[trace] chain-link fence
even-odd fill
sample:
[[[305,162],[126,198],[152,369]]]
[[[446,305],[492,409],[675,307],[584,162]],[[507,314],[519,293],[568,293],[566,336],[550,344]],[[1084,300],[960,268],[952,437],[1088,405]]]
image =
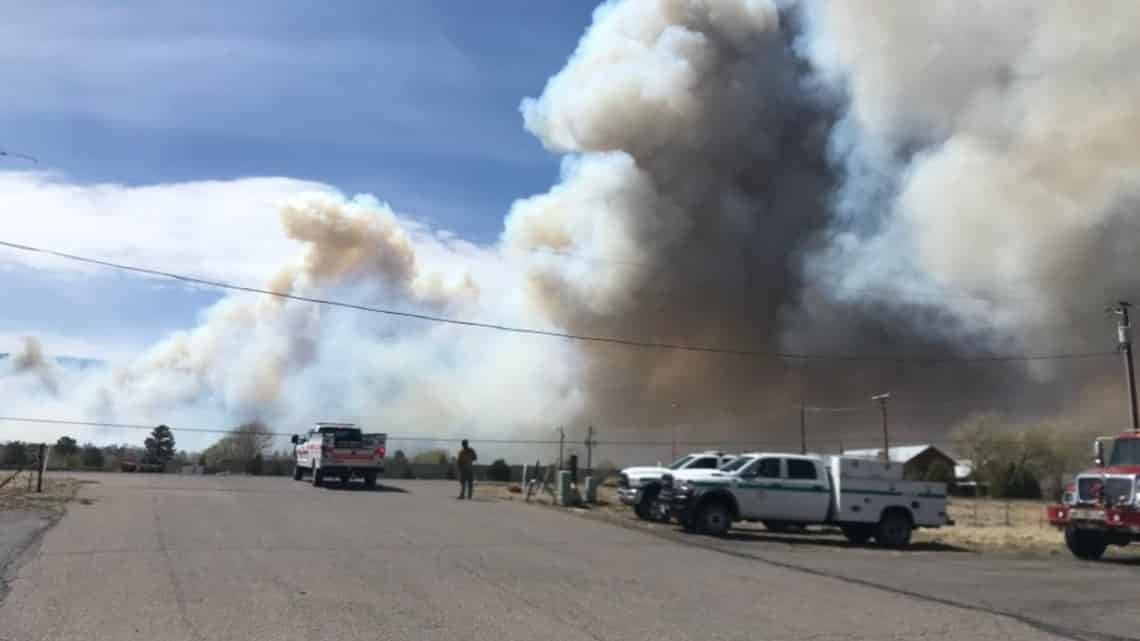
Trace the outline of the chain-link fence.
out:
[[[954,520],[956,525],[970,527],[1010,527],[1015,528],[1030,527],[1047,528],[1051,527],[1046,517],[1045,510],[1046,502],[1027,500],[1007,500],[1003,499],[951,497],[948,502],[948,514]]]

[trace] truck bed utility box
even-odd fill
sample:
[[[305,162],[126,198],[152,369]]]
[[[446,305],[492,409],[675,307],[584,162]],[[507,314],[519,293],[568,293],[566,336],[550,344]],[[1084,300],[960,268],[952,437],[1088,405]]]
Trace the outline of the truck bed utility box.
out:
[[[833,459],[838,462],[838,468],[834,467],[835,463],[833,461],[832,473],[835,478],[860,478],[892,481],[901,481],[903,477],[903,465],[899,463],[888,463],[878,459],[838,456]]]

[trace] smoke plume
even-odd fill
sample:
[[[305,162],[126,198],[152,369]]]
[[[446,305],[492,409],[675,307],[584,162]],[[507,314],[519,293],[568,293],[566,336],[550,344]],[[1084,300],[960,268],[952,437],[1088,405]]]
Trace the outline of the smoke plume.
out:
[[[891,390],[911,438],[940,438],[947,425],[981,405],[1026,416],[1079,415],[1112,424],[1123,411],[1080,402],[1086,393],[1116,384],[1117,361],[911,363],[902,357],[1111,351],[1111,327],[1099,310],[1136,290],[1140,178],[1140,76],[1128,72],[1140,42],[1140,5],[1120,0],[1089,10],[1069,1],[869,3],[856,1],[628,0],[603,4],[566,65],[520,107],[525,128],[563,160],[561,178],[548,192],[520,199],[509,210],[499,242],[481,247],[411,222],[372,198],[314,194],[284,207],[280,224],[304,250],[273,277],[270,288],[458,318],[659,343],[713,346],[769,354],[746,356],[583,343],[396,319],[284,300],[234,295],[212,307],[199,327],[170,337],[112,375],[81,387],[91,415],[242,419],[254,417],[300,425],[322,417],[361,420],[407,434],[528,435],[558,422],[627,428],[651,437],[661,425],[686,424],[686,435],[794,440],[799,404],[868,404],[870,394]],[[834,414],[815,430],[827,438],[876,424],[877,416]],[[884,356],[887,360],[780,358],[779,352]]]
[[[53,396],[57,395],[59,391],[56,373],[52,363],[45,356],[42,344],[38,338],[26,335],[22,340],[21,350],[12,356],[10,374],[18,377],[22,375],[34,377],[46,392]]]

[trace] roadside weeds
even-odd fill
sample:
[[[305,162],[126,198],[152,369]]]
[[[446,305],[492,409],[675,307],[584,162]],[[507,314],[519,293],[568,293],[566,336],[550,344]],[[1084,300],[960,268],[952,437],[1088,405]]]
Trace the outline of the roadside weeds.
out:
[[[25,471],[0,490],[0,511],[31,510],[47,511],[56,514],[62,513],[66,505],[75,498],[79,488],[84,484],[92,483],[96,481],[83,481],[72,478],[59,478],[45,477],[43,483],[43,493],[35,492],[34,481],[30,491],[27,478],[34,478],[34,472]],[[90,499],[80,499],[86,502]]]
[[[1063,535],[1044,520],[1044,503],[1024,501],[1014,502],[983,499],[955,499],[948,510],[957,524],[936,529],[918,529],[913,535],[912,546],[920,549],[1037,557],[1068,556]],[[805,534],[770,533],[759,524],[745,523],[734,527],[730,538],[761,540],[791,544],[848,545],[835,527],[814,527]],[[601,486],[599,490],[597,504],[566,510],[649,530],[676,529],[676,524],[647,522],[635,518],[632,509],[617,501],[615,488]],[[507,486],[483,486],[476,487],[476,495],[506,501],[525,501],[525,493],[512,493]],[[1112,546],[1107,554],[1112,557],[1140,560],[1140,546],[1135,545],[1122,548]],[[535,494],[529,503],[552,508],[556,504],[550,494]]]

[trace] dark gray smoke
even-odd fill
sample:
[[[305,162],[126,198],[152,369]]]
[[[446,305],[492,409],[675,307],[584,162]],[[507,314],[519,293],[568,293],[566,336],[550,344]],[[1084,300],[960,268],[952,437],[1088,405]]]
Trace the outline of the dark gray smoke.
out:
[[[1042,56],[1050,41],[1072,42],[1063,26],[1069,3],[1020,3],[1018,7],[975,11],[958,3],[912,3],[872,9],[858,2],[804,3],[664,1],[610,3],[602,7],[566,68],[551,80],[540,98],[522,104],[526,125],[553,151],[569,154],[564,181],[550,193],[519,202],[508,220],[504,243],[527,250],[539,248],[595,259],[579,270],[550,266],[535,268],[530,285],[549,315],[571,331],[680,343],[843,355],[954,356],[1111,349],[1111,327],[1094,314],[1136,278],[1113,265],[1135,264],[1132,172],[1113,175],[1130,145],[1099,138],[1126,132],[1137,111],[1124,101],[1093,109],[1105,122],[1073,126],[1078,113],[1052,114],[1091,106],[1087,74],[1122,60],[1116,48],[1068,46],[1065,78],[1054,86],[1038,77],[1019,81],[1018,69],[1050,72],[1026,59]],[[590,355],[586,377],[597,420],[664,421],[703,415],[746,416],[799,402],[848,404],[889,389],[904,402],[933,404],[911,429],[932,434],[975,407],[1048,415],[1066,405],[1090,378],[1110,377],[1104,360],[1085,365],[811,362],[583,347]],[[790,419],[777,428],[736,420],[732,431],[790,432]],[[1056,136],[1072,137],[1068,152],[1051,143]],[[1120,19],[1109,12],[1101,22],[1107,30]]]

